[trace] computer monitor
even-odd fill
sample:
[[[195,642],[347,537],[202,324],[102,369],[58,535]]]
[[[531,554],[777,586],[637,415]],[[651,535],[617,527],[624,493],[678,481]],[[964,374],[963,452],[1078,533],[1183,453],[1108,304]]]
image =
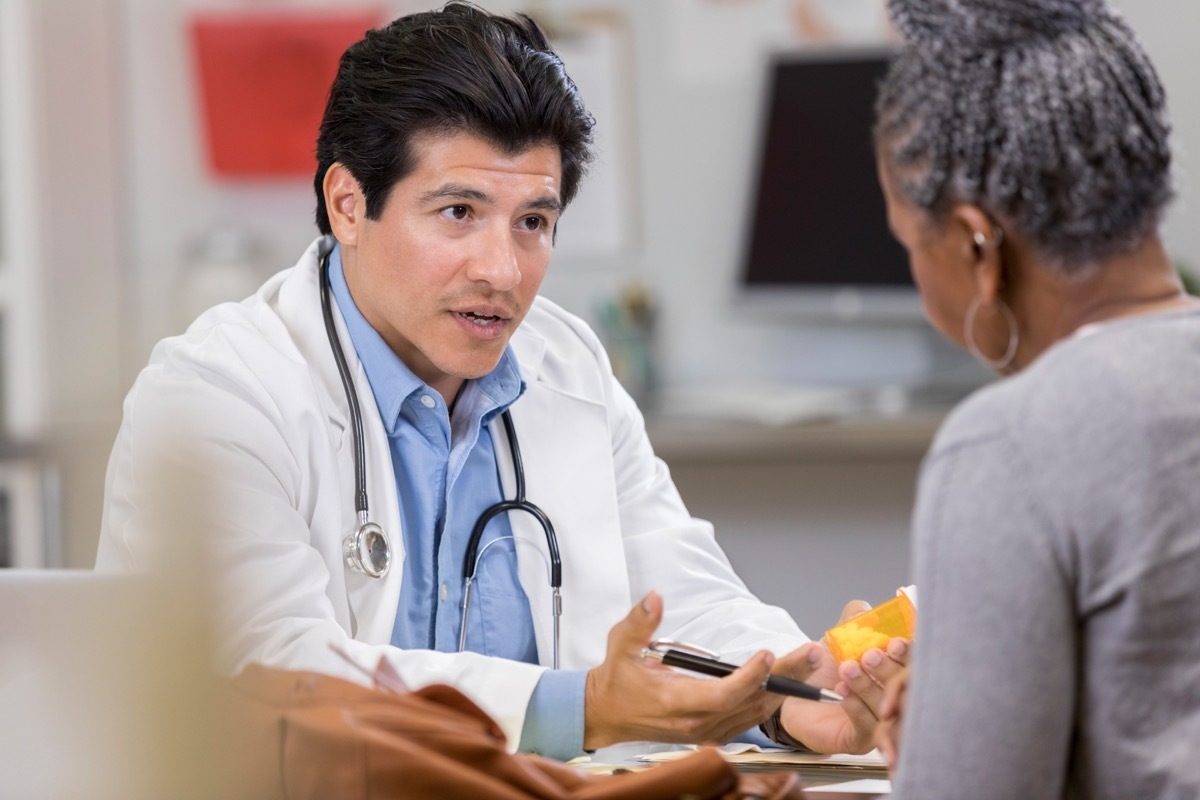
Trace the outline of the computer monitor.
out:
[[[872,133],[875,95],[893,51],[882,48],[801,51],[773,56],[766,72],[761,121],[757,130],[758,156],[752,172],[740,269],[736,283],[737,299],[754,310],[802,315],[810,319],[890,322],[921,319],[921,309],[903,248],[893,239],[887,227],[885,208],[877,178]]]

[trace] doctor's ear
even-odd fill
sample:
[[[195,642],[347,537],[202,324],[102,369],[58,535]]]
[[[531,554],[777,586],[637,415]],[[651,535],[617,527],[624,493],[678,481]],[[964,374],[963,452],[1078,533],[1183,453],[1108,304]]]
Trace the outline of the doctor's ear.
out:
[[[365,197],[358,182],[344,165],[337,161],[327,170],[323,182],[323,191],[326,208],[333,234],[344,245],[353,245],[357,243],[358,226],[366,217],[366,204]]]

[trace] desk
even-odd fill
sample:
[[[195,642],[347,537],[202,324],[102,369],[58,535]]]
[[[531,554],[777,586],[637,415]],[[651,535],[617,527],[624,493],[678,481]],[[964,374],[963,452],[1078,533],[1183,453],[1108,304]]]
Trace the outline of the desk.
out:
[[[865,779],[885,779],[886,775],[875,769],[866,769],[773,765],[769,767],[738,767],[750,771],[784,771],[795,772],[799,777],[809,800],[869,800],[886,796],[877,792],[826,792],[808,789],[813,786],[828,786],[861,781]],[[639,760],[640,756],[668,751],[679,751],[687,749],[680,746],[646,742],[628,742],[597,750],[588,763],[579,765],[588,772],[609,773],[618,769],[640,769],[653,768],[654,764]]]

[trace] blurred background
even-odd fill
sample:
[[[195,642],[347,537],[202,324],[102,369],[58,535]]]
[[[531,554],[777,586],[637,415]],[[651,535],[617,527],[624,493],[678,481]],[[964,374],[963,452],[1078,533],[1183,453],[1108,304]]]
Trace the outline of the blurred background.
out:
[[[715,521],[721,542],[752,589],[789,610],[817,636],[851,596],[879,602],[908,581],[907,528],[917,467],[946,406],[987,377],[925,325],[903,269],[894,273],[896,251],[851,257],[865,272],[823,254],[829,239],[854,244],[878,234],[882,206],[870,181],[853,186],[834,155],[869,165],[869,99],[850,64],[870,71],[892,41],[880,0],[483,0],[489,10],[527,10],[545,24],[598,122],[598,161],[564,220],[543,293],[593,323],[609,344],[620,377],[645,406],[650,434],[694,514]],[[293,264],[314,236],[311,143],[336,54],[366,27],[436,3],[291,0],[0,0],[0,518],[0,566],[91,567],[99,529],[105,466],[125,395],[157,340],[181,331],[204,306],[244,297],[273,272]],[[1179,194],[1163,232],[1182,269],[1200,261],[1191,172],[1200,141],[1200,96],[1190,85],[1200,60],[1190,39],[1200,25],[1200,5],[1169,0],[1127,0],[1119,4],[1161,70],[1175,120]],[[819,156],[795,174],[782,172],[780,151]],[[755,254],[774,253],[777,265],[758,275]],[[801,225],[820,212],[832,213],[813,231]],[[818,138],[848,124],[858,134]]]

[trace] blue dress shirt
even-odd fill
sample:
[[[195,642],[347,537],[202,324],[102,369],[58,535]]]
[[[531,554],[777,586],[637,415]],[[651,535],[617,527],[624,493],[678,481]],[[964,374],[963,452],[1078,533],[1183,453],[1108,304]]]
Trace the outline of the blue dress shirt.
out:
[[[329,271],[332,292],[368,379],[388,436],[400,506],[404,551],[401,593],[390,643],[403,649],[459,650],[463,586],[462,573],[466,544],[481,512],[504,496],[489,423],[521,395],[525,388],[514,353],[507,347],[493,372],[464,384],[450,414],[441,395],[415,376],[362,315],[352,299],[342,269],[339,246],[330,255]],[[493,518],[482,537],[467,626],[466,649],[534,664],[538,660],[530,606],[518,579],[515,545],[506,513]],[[546,671],[530,699],[520,749],[569,759],[582,751],[585,670]]]

